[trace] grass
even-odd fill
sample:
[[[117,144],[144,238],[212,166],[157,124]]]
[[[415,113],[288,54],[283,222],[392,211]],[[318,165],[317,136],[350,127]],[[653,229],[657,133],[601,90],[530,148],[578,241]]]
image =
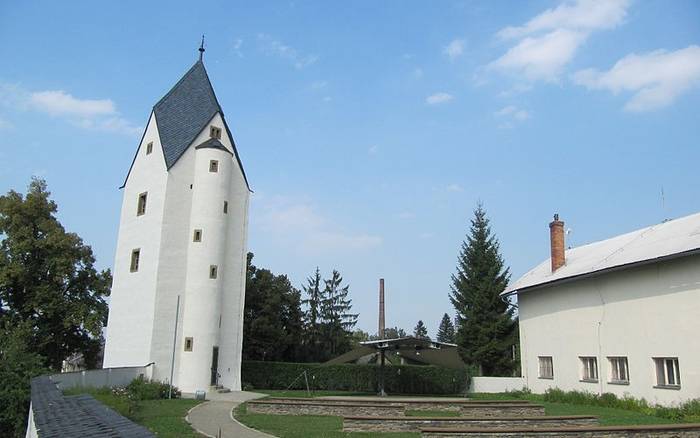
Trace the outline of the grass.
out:
[[[78,388],[64,391],[65,395],[89,394],[102,403],[135,422],[146,427],[159,437],[182,437],[186,438],[202,436],[196,433],[184,419],[189,409],[200,403],[200,401],[188,399],[154,400],[147,400],[139,402],[139,407],[134,413],[130,414],[128,404],[124,398],[113,395],[109,389]]]
[[[353,438],[374,437],[401,438],[414,438],[421,437],[419,433],[398,432],[394,433],[365,433],[355,432],[351,433],[342,431],[342,418],[337,416],[283,415],[275,415],[247,413],[246,404],[237,407],[234,412],[236,419],[249,427],[266,432],[281,438],[334,438],[349,437]]]
[[[470,398],[477,399],[500,400],[519,398],[526,399],[544,406],[546,415],[594,415],[598,417],[601,425],[631,425],[654,424],[669,424],[678,422],[656,416],[648,415],[642,413],[624,409],[595,406],[553,402],[545,402],[542,395],[533,394],[529,394],[515,398],[513,394],[505,393],[498,394],[470,394]]]

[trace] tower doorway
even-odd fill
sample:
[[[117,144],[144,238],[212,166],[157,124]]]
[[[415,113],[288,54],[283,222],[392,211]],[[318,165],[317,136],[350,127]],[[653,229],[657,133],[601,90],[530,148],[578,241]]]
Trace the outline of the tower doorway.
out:
[[[214,386],[218,385],[218,359],[219,347],[214,345],[212,352],[212,356],[211,377],[211,385]]]

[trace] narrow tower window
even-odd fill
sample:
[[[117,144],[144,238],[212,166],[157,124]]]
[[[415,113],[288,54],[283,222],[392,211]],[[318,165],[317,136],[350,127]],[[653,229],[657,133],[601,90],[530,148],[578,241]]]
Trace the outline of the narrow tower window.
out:
[[[209,276],[210,279],[216,279],[217,277],[218,269],[217,265],[210,265]]]
[[[147,196],[147,192],[145,192],[140,194],[138,198],[137,215],[144,215],[146,211]]]
[[[221,128],[213,126],[211,126],[210,129],[210,137],[212,138],[221,139]]]
[[[228,202],[226,201],[224,201],[223,209],[223,213],[226,214],[228,213]]]
[[[191,337],[186,337],[185,339],[184,350],[189,352],[193,351],[193,338]]]
[[[212,172],[218,172],[218,161],[216,160],[210,160],[209,171]]]
[[[137,272],[139,267],[140,255],[140,249],[134,249],[132,252],[131,256],[130,267],[130,272]]]
[[[202,230],[200,229],[195,229],[194,232],[193,238],[193,242],[201,242],[202,236]]]
[[[146,154],[148,155],[152,153],[153,147],[153,142],[149,142],[147,145],[146,150]]]

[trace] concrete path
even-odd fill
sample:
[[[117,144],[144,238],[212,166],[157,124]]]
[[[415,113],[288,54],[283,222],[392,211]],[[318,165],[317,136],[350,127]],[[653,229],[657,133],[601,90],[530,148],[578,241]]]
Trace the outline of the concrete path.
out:
[[[259,431],[248,428],[235,420],[232,414],[232,410],[240,404],[248,400],[264,397],[266,395],[256,393],[240,391],[230,392],[231,393],[220,394],[215,392],[207,395],[208,401],[198,405],[191,409],[186,417],[186,421],[196,430],[203,435],[216,438],[260,438],[271,438],[272,436]]]

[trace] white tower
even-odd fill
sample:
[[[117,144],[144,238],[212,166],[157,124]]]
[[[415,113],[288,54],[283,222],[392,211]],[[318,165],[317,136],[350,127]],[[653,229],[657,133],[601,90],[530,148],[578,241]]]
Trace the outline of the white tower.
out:
[[[184,392],[209,389],[211,385],[218,384],[239,391],[246,264],[246,246],[249,186],[231,134],[210,82],[201,58],[154,107],[123,187],[124,192],[114,270],[104,361],[104,367],[141,366],[154,362],[154,378],[168,382],[172,371],[174,384]],[[176,305],[179,295],[180,303],[176,334]],[[174,366],[171,370],[175,335]]]

